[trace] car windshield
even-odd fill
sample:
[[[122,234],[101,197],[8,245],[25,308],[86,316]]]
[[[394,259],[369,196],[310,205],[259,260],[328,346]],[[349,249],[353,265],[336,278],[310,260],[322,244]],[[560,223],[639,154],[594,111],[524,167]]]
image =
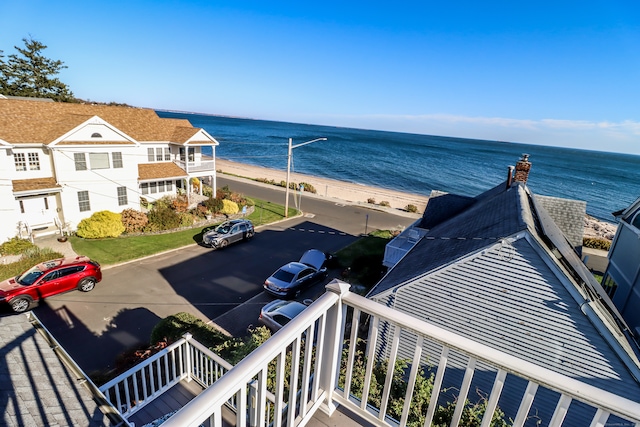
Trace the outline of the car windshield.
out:
[[[20,275],[20,276],[16,277],[17,282],[22,285],[32,285],[39,277],[43,275],[44,272],[40,270],[39,266],[35,266],[30,269]]]
[[[230,231],[232,224],[228,223],[224,223],[215,228],[215,230],[216,232],[222,234],[226,234]]]
[[[283,282],[289,283],[293,280],[295,275],[293,273],[280,269],[272,276],[276,279]]]

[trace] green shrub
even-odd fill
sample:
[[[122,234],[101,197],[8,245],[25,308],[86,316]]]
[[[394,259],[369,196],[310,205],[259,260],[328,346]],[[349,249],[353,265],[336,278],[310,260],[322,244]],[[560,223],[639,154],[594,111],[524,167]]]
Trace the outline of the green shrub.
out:
[[[418,210],[416,206],[412,204],[408,204],[405,208],[405,209],[407,212],[416,213],[418,212]]]
[[[376,203],[375,198],[368,198],[367,201],[367,203],[371,204],[375,204]]]
[[[220,345],[230,338],[212,326],[207,324],[200,319],[193,315],[185,312],[181,312],[162,319],[152,330],[150,338],[150,343],[156,343],[166,339],[168,343],[172,343],[178,340],[187,332],[191,333],[196,340],[209,348],[215,347]]]
[[[162,204],[156,206],[147,214],[149,222],[145,228],[145,231],[151,231],[168,230],[180,227],[181,221],[180,213],[178,213],[169,206]]]
[[[386,207],[390,207],[390,202],[388,201],[382,201],[378,204],[381,206]]]
[[[587,237],[583,239],[583,246],[589,248],[595,249],[599,249],[607,251],[610,249],[611,243],[609,240],[600,238],[593,238]]]
[[[223,208],[219,212],[226,215],[231,215],[236,214],[240,211],[239,210],[238,204],[230,200],[226,199],[222,200],[223,204]]]
[[[209,199],[208,199],[203,202],[205,207],[210,211],[213,213],[217,213],[221,211],[222,210],[224,205],[222,199],[218,198],[209,197]]]
[[[316,194],[317,192],[314,186],[308,183],[302,182],[298,185],[298,189],[301,185],[302,186],[305,192],[310,192],[308,193]]]
[[[189,227],[193,225],[194,221],[194,215],[191,215],[193,214],[187,212],[183,212],[178,214],[180,219],[180,227]]]
[[[131,209],[124,209],[121,214],[121,219],[123,224],[125,228],[125,233],[134,233],[143,231],[145,227],[149,221],[147,216],[145,213]]]
[[[125,231],[125,227],[122,222],[122,218],[121,214],[108,211],[103,211],[95,212],[91,217],[81,220],[77,228],[76,234],[80,237],[88,239],[94,239],[114,237],[118,237]]]
[[[0,245],[0,255],[18,255],[23,253],[29,249],[36,247],[28,240],[17,237],[14,237],[9,240],[5,242]]]

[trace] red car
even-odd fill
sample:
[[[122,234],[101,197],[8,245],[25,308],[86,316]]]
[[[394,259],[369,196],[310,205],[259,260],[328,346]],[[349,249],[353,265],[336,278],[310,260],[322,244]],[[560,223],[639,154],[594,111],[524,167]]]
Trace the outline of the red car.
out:
[[[62,258],[44,262],[33,267],[16,277],[0,282],[0,302],[7,302],[15,312],[20,313],[27,311],[32,302],[54,295],[77,289],[86,292],[91,291],[102,278],[102,274],[99,263],[84,256],[79,256],[75,258]]]

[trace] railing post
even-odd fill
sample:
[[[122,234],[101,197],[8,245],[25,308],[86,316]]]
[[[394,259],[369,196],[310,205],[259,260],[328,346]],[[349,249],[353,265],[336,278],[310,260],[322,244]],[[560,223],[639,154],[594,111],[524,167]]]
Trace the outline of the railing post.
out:
[[[328,310],[326,317],[326,323],[325,334],[326,340],[322,356],[322,366],[320,372],[320,388],[326,391],[326,399],[324,405],[320,408],[330,416],[335,412],[337,406],[333,400],[333,395],[338,380],[344,330],[344,321],[346,314],[346,306],[342,304],[342,297],[349,291],[350,285],[346,283],[338,280],[334,280],[325,287],[329,291],[335,293],[341,297],[332,308]]]
[[[185,340],[185,368],[188,375],[186,381],[191,383],[192,379],[192,368],[193,370],[192,361],[191,348],[190,341],[193,335],[189,333],[186,333],[182,336]]]

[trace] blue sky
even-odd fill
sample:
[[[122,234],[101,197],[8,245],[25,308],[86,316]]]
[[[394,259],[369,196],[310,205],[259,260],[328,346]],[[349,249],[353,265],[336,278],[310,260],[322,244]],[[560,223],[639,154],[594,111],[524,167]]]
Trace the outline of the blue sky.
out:
[[[0,4],[0,48],[7,55],[15,52],[14,45],[23,46],[22,38],[30,36],[48,46],[44,55],[64,61],[68,68],[59,76],[79,98],[103,102],[121,102],[136,106],[272,120],[518,142],[640,154],[640,3],[636,1],[454,1],[342,2],[266,1],[69,1],[3,0]]]

